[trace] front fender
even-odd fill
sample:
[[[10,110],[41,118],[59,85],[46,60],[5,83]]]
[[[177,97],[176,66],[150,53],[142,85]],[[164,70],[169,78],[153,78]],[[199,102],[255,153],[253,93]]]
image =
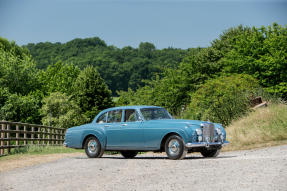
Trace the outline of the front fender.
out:
[[[189,128],[187,128],[183,127],[185,128],[181,128],[179,129],[177,128],[170,130],[164,134],[165,135],[161,138],[162,142],[166,137],[169,134],[177,134],[183,139],[184,143],[187,143],[191,141],[193,136],[192,135],[193,131]]]

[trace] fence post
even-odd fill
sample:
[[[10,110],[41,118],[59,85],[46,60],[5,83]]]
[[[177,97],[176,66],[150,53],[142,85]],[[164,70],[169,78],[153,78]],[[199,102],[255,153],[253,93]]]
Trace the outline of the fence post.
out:
[[[46,128],[44,126],[41,130],[41,140],[43,145],[45,145],[45,143],[46,143],[44,139],[45,139],[45,132]]]
[[[52,145],[56,144],[55,143],[54,138],[55,140],[55,134],[54,136],[55,130],[56,129],[51,129],[52,137]]]
[[[27,132],[26,134],[27,130],[27,126],[25,125],[24,125],[24,145],[27,145]]]
[[[48,128],[48,146],[50,143],[50,136],[51,138],[50,133],[50,128]]]
[[[20,145],[19,144],[19,125],[16,125],[16,146]]]
[[[59,143],[58,138],[59,140],[59,136],[58,133],[59,135],[59,130],[55,130],[56,132],[56,142],[57,146]]]
[[[65,133],[67,129],[63,129],[65,130],[62,130],[62,144],[64,144],[65,134]]]
[[[10,128],[10,124],[7,124],[7,131],[8,129],[7,136],[7,142],[8,150],[7,148],[8,153],[9,155],[11,150],[10,145],[10,131],[9,133]]]
[[[37,134],[38,141],[38,145],[40,145],[40,137],[41,131],[41,127],[38,127],[38,136]]]
[[[4,146],[4,140],[3,140],[5,137],[5,133],[3,132],[1,132],[1,146]],[[3,122],[1,126],[2,130],[5,130],[5,125]],[[4,155],[4,149],[1,149],[0,152],[1,155]]]
[[[33,125],[31,128],[31,143],[33,146],[34,142],[34,131],[35,129]]]

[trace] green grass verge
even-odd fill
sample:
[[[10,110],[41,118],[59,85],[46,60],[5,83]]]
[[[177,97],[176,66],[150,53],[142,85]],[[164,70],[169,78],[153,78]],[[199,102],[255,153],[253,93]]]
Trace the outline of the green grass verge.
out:
[[[230,146],[227,146],[225,150],[239,150],[246,149],[255,148],[263,146],[269,146],[282,144],[286,144],[287,136],[287,105],[283,104],[271,104],[267,107],[258,109],[246,116],[238,120],[234,121],[231,125],[226,128],[227,138],[230,142]]]
[[[31,145],[27,145],[27,146],[19,148],[11,149],[11,151],[10,155],[25,154],[44,154],[61,153],[68,153],[83,152],[83,150],[68,148],[61,146],[43,146]],[[2,158],[1,156],[0,159]],[[3,157],[5,157],[4,155]]]

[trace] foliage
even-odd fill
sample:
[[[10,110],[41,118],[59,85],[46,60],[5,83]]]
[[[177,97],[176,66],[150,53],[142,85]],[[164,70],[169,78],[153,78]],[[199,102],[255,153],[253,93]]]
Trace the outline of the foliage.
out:
[[[42,84],[42,88],[44,93],[48,94],[52,92],[60,92],[70,94],[68,95],[72,94],[72,86],[77,77],[80,72],[79,68],[71,64],[65,64],[61,62],[57,62],[57,63],[49,65],[46,71],[41,71],[40,75],[39,73],[39,78]]]
[[[211,80],[207,81],[204,85],[191,95],[191,102],[188,110],[185,116],[192,119],[209,120],[215,122],[221,123],[225,126],[231,123],[232,120],[240,117],[246,113],[249,110],[250,100],[252,98],[256,95],[256,91],[259,86],[257,81],[249,75],[238,75],[226,76],[221,77]]]
[[[102,110],[112,106],[113,104],[111,95],[111,91],[110,91],[98,72],[94,67],[90,66],[88,66],[82,71],[81,71],[74,84],[73,89],[73,99],[75,99],[77,103],[80,107],[85,116],[89,118],[89,120],[93,119],[96,115],[96,114]]]
[[[231,50],[226,54],[222,60],[222,62],[224,65],[224,73],[243,73],[252,75],[254,78],[258,79],[261,86],[265,87],[266,90],[271,93],[275,93],[280,96],[286,99],[287,97],[287,45],[287,28],[274,23],[272,26],[257,28],[254,27],[241,33],[233,44]]]
[[[55,93],[52,93],[47,97],[43,99],[43,105],[41,109],[41,113],[43,117],[41,122],[45,125],[47,125],[60,128],[68,128],[77,125],[79,125],[87,121],[87,118],[83,115],[81,114],[81,110],[77,104],[72,100],[64,93],[57,92],[53,92]]]
[[[40,123],[39,104],[40,100],[36,96],[32,95],[23,96],[18,94],[7,94],[5,95],[9,95],[6,99],[4,104],[0,109],[0,119],[6,120],[9,121],[23,122],[30,123]]]
[[[193,94],[208,81],[223,76],[228,76],[236,74],[248,74],[257,79],[260,85],[263,86],[264,90],[281,97],[286,100],[287,82],[286,74],[287,68],[286,60],[287,54],[286,43],[287,36],[286,32],[287,28],[274,23],[272,26],[258,28],[254,28],[240,26],[228,29],[217,39],[213,41],[211,46],[203,49],[193,49],[189,50],[186,56],[182,61],[177,68],[166,69],[157,77],[149,81],[145,81],[145,86],[137,89],[137,91],[119,92],[120,97],[117,104],[152,104],[165,107],[174,115],[182,116],[190,102]]]
[[[231,119],[239,117],[247,110],[245,99],[250,87],[252,91],[254,87],[247,83],[248,79],[257,87],[256,79],[265,91],[287,100],[287,45],[287,27],[275,24],[259,28],[239,26],[226,30],[206,48],[193,48],[185,50],[170,48],[159,50],[151,43],[146,42],[140,43],[137,48],[129,47],[118,48],[107,44],[99,38],[75,39],[66,43],[45,43],[31,44],[21,47],[0,37],[0,117],[14,121],[31,122],[39,122],[41,117],[38,109],[42,107],[42,101],[45,96],[50,96],[54,92],[58,92],[67,97],[66,102],[72,105],[71,110],[84,118],[92,119],[101,110],[113,105],[110,89],[113,96],[121,95],[117,100],[117,105],[134,105],[139,104],[164,106],[174,115],[221,121],[226,124],[230,123]],[[222,119],[210,111],[222,112]],[[231,110],[229,117],[225,117],[227,110]],[[193,107],[199,107],[198,111],[192,111]],[[223,79],[234,81],[233,85]],[[232,109],[237,105],[238,111]],[[248,76],[236,74],[248,74]],[[238,88],[232,88],[236,84]],[[213,110],[209,107],[214,105]],[[184,114],[189,107],[187,114]],[[47,117],[47,112],[43,117]]]
[[[146,84],[141,81],[144,79],[151,79],[154,74],[162,72],[164,68],[176,68],[185,55],[187,51],[179,49],[171,48],[157,50],[153,44],[147,42],[141,43],[138,48],[126,47],[120,49],[113,46],[107,46],[106,43],[97,37],[94,38],[76,39],[63,44],[59,43],[48,43],[50,42],[34,44],[31,43],[25,46],[30,50],[31,54],[37,63],[37,67],[41,69],[46,69],[50,65],[61,61],[64,63],[73,64],[83,69],[89,65],[96,67],[98,71],[112,91],[113,95],[116,95],[116,91],[127,90],[130,88],[134,90]]]
[[[9,92],[18,93],[23,95],[27,95],[30,91],[35,90],[39,87],[39,83],[37,77],[37,71],[35,63],[31,60],[31,56],[27,52],[27,50],[19,47],[13,42],[10,42],[0,37],[0,86],[9,88]]]

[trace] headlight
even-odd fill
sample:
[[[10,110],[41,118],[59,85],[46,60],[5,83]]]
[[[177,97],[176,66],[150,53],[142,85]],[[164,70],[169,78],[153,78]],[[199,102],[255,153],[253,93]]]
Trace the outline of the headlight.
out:
[[[220,134],[221,136],[222,132],[220,128],[216,128],[216,131],[219,136]]]
[[[202,135],[202,131],[201,128],[199,128],[195,130],[197,134],[198,135]]]

